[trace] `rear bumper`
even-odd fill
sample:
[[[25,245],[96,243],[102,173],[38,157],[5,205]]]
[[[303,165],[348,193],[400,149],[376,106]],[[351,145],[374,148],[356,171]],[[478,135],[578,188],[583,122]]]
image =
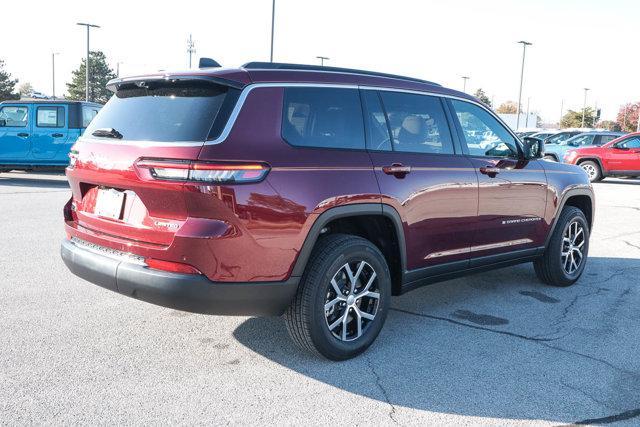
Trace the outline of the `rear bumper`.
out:
[[[284,282],[227,283],[213,282],[204,276],[174,273],[150,269],[138,263],[94,251],[76,244],[68,240],[63,240],[61,247],[61,256],[68,268],[76,275],[92,283],[134,298],[158,305],[184,311],[207,314],[269,316],[282,314],[290,303],[297,289],[298,278],[292,278]]]

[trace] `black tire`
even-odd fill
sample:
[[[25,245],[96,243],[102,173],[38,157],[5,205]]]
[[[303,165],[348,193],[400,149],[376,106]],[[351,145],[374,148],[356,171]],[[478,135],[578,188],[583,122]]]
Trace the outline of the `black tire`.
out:
[[[537,275],[540,280],[549,285],[561,287],[566,287],[575,283],[580,277],[585,267],[588,255],[589,243],[589,227],[586,218],[581,210],[572,206],[568,206],[563,209],[557,223],[543,256],[534,261],[534,268]],[[577,240],[584,242],[581,250],[582,255],[576,270],[572,272],[568,272],[566,268],[566,264],[567,258],[564,262],[561,255],[566,248],[564,240],[568,227],[573,225],[575,221],[582,230],[582,240]]]
[[[578,165],[583,168],[587,174],[590,182],[597,182],[602,180],[603,176],[602,171],[600,167],[597,162],[591,161],[584,161]]]
[[[356,236],[341,234],[336,234],[321,238],[317,243],[307,265],[295,297],[285,313],[285,319],[288,330],[293,340],[300,348],[332,360],[345,360],[356,356],[366,350],[375,340],[383,326],[389,308],[391,295],[391,283],[390,274],[385,258],[377,247],[367,240]],[[370,267],[376,274],[370,289],[375,289],[378,295],[377,302],[372,297],[351,298],[349,305],[346,301],[336,303],[325,312],[325,303],[339,299],[338,295],[331,283],[335,277],[346,277],[345,265],[353,263],[359,266],[364,261],[360,280],[370,278],[373,274],[365,276]],[[342,323],[338,326],[341,332],[348,329],[357,336],[348,342],[336,336],[328,326],[337,319],[348,319],[346,328]],[[363,313],[373,309],[372,302],[375,306],[374,320],[366,320],[353,310]],[[355,287],[364,295],[364,282]],[[345,293],[349,294],[348,284],[344,284]],[[361,331],[353,330],[361,325]],[[344,298],[346,294],[340,294],[340,298]],[[351,295],[358,295],[357,291]],[[339,313],[348,313],[343,316]]]

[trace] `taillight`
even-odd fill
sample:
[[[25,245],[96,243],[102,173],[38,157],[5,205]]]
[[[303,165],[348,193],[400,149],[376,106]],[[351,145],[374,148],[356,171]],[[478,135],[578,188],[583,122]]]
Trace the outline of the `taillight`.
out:
[[[231,184],[234,183],[244,183],[259,182],[266,176],[270,169],[266,164],[260,163],[216,163],[174,160],[139,159],[135,165],[138,170],[146,170],[153,179],[172,181],[182,181]]]
[[[160,260],[151,258],[146,258],[144,261],[147,267],[153,269],[170,272],[186,274],[202,274],[199,270],[192,266],[187,264],[169,261]]]

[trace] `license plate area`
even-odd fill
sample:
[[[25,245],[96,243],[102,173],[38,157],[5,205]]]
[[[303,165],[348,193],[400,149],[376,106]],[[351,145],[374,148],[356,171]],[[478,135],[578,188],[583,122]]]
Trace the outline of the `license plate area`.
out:
[[[125,192],[116,190],[111,188],[98,188],[94,213],[98,216],[104,217],[117,220],[121,220],[124,207],[125,196]]]

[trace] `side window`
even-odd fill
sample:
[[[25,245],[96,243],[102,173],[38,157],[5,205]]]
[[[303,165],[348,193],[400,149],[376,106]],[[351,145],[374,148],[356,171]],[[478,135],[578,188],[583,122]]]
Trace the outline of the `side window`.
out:
[[[392,147],[394,151],[406,152],[440,154],[453,154],[453,142],[441,101],[438,97],[416,94],[412,94],[397,92],[379,92],[386,112],[393,142]]]
[[[462,101],[452,100],[452,103],[461,126],[464,139],[470,155],[475,156],[500,157],[518,157],[517,141],[498,120],[485,110],[477,105]]]
[[[619,142],[620,143],[614,144],[618,147],[622,148],[635,149],[640,148],[640,138],[638,137],[631,137]]]
[[[376,150],[391,151],[391,141],[388,124],[382,107],[378,93],[374,91],[368,90],[361,92],[365,107],[365,121],[367,137],[367,148],[371,150]]]
[[[84,128],[88,127],[91,122],[93,119],[97,114],[99,110],[98,108],[91,106],[86,106],[86,105],[82,107],[82,127]]]
[[[28,123],[28,107],[10,106],[5,106],[0,109],[0,120],[4,121],[4,125],[8,127],[26,127]]]
[[[610,135],[601,135],[599,141],[596,142],[597,145],[603,145],[617,138],[618,138],[618,136]]]
[[[54,106],[48,106],[44,107],[38,107],[36,116],[36,127],[48,127],[59,128],[65,126],[65,111],[64,107]]]
[[[282,136],[291,145],[302,147],[314,147],[352,149],[365,149],[364,129],[362,111],[359,93],[356,89],[298,87],[289,87],[284,89],[284,104],[282,128]]]

